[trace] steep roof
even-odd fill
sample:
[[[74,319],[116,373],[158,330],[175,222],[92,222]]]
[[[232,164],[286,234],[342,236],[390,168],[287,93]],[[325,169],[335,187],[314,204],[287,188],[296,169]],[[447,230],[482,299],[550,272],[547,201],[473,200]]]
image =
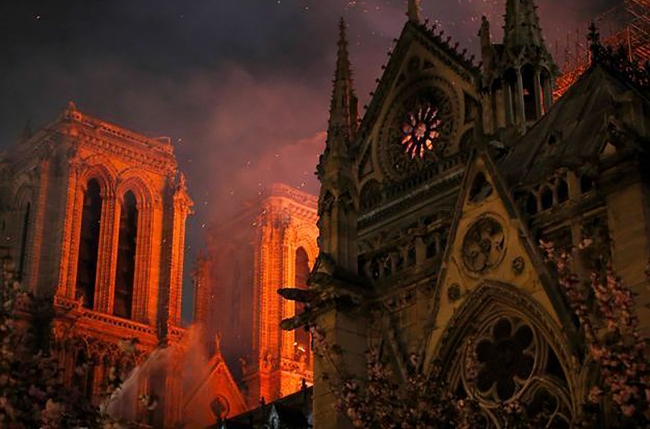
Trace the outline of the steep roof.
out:
[[[622,94],[631,91],[647,103],[647,98],[637,91],[633,85],[600,65],[595,65],[584,74],[571,88],[529,131],[514,144],[511,150],[501,162],[500,169],[505,178],[512,184],[528,184],[535,183],[553,173],[557,168],[577,166],[589,159],[597,157],[608,137],[609,117],[616,109],[616,101]]]

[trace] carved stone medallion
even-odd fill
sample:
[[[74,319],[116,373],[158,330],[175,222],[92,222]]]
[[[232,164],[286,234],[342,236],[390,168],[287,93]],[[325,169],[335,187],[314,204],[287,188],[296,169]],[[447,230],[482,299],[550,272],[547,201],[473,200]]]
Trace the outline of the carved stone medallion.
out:
[[[487,217],[479,220],[473,224],[467,233],[463,241],[462,251],[463,261],[468,270],[475,273],[481,273],[497,266],[501,261],[504,253],[505,237],[501,224],[491,217]]]

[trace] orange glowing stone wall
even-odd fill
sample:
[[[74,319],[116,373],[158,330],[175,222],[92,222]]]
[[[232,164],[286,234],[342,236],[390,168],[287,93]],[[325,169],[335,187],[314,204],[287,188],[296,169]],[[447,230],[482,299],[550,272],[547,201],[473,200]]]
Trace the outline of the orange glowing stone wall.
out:
[[[38,296],[54,296],[54,338],[61,345],[59,359],[70,383],[81,383],[88,396],[97,404],[101,401],[109,367],[118,364],[123,368],[121,348],[123,339],[137,338],[135,358],[128,365],[138,365],[160,344],[177,345],[185,330],[180,325],[182,277],[186,220],[192,207],[183,175],[179,173],[172,146],[168,139],[152,139],[81,113],[72,103],[57,119],[32,136],[25,137],[0,163],[0,235],[15,261],[19,261],[19,275],[24,286]],[[154,416],[147,416],[148,422],[158,427],[171,426],[181,418],[182,401],[181,380],[173,374],[167,374],[160,380],[157,395],[160,405]],[[132,393],[133,401],[123,407],[126,416],[135,419],[145,418],[146,412],[137,405],[137,394],[151,394],[155,387],[150,380],[142,380]],[[83,363],[89,368],[81,376],[74,371]]]
[[[296,311],[295,304],[281,299],[276,290],[283,287],[306,287],[306,280],[318,254],[317,201],[315,197],[288,186],[276,184],[272,186],[267,196],[230,221],[220,225],[207,235],[208,251],[200,260],[194,279],[205,286],[197,288],[196,316],[206,327],[208,344],[219,335],[222,352],[234,374],[244,382],[250,407],[256,407],[262,397],[266,403],[300,390],[303,380],[309,384],[313,381],[309,332],[285,332],[279,328],[280,320],[293,316]]]

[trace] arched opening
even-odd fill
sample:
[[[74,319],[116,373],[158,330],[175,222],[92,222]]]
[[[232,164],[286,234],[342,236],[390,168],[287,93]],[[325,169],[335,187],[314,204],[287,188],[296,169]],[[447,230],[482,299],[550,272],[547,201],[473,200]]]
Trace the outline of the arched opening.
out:
[[[538,211],[538,205],[536,196],[531,192],[528,192],[526,198],[526,210],[527,214],[531,215],[535,215]]]
[[[506,119],[507,125],[514,125],[516,122],[517,96],[517,74],[515,69],[510,69],[504,74],[505,92],[505,101]]]
[[[542,210],[546,210],[551,208],[553,205],[553,195],[552,190],[545,186],[544,186],[541,191],[541,200]]]
[[[537,103],[537,96],[536,94],[539,90],[534,67],[528,64],[527,64],[522,68],[523,96],[525,117],[526,121],[535,121],[538,117],[538,113],[539,107]]]
[[[26,259],[27,253],[28,233],[29,235],[31,203],[27,203],[24,212],[23,217],[22,230],[19,260],[18,271],[19,279],[23,279],[25,274]]]
[[[580,185],[581,193],[586,193],[590,191],[594,188],[594,184],[593,180],[589,177],[585,175],[583,175],[580,179]]]
[[[532,318],[536,305],[512,286],[486,284],[475,290],[455,315],[445,322],[449,336],[444,347],[440,350],[437,361],[442,363],[439,373],[450,374],[449,383],[459,397],[474,397],[477,401],[482,413],[488,419],[476,427],[504,427],[501,413],[492,413],[495,409],[515,398],[524,406],[529,416],[540,422],[534,427],[567,427],[573,416],[574,405],[572,401],[566,375],[570,370],[569,354],[564,353],[563,345],[556,341],[555,329],[538,316]]]
[[[96,180],[92,179],[88,183],[84,194],[77,269],[76,288],[75,298],[82,300],[83,306],[90,309],[94,308],[94,302],[99,246],[100,225],[102,208],[102,198],[99,184]]]
[[[294,284],[296,288],[306,290],[307,288],[307,282],[310,272],[308,255],[304,248],[301,247],[296,250],[295,259],[295,280]],[[310,359],[310,347],[311,341],[309,331],[304,328],[295,329],[294,344],[295,355],[298,360],[304,359],[308,363]],[[296,303],[296,314],[300,313],[304,311],[304,304],[300,303]]]
[[[429,259],[434,257],[438,254],[439,250],[439,242],[437,237],[435,236],[430,236],[426,245],[426,258]]]
[[[569,190],[568,185],[566,181],[562,179],[559,179],[557,185],[557,191],[556,189],[557,195],[558,203],[562,203],[569,200]]]
[[[117,259],[114,294],[113,313],[117,317],[132,318],[132,310],[135,269],[136,242],[138,217],[137,204],[135,196],[130,190],[124,196],[121,207],[120,216]]]

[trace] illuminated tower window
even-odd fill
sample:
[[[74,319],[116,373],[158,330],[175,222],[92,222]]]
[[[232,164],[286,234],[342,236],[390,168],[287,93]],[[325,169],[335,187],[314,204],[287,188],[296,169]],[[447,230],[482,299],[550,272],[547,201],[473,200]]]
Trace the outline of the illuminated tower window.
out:
[[[115,283],[113,314],[119,317],[131,318],[132,314],[133,289],[134,283],[137,227],[138,213],[136,205],[136,198],[132,192],[127,192],[124,196],[120,213],[120,220],[117,263]]]
[[[308,255],[304,248],[301,247],[297,249],[295,257],[295,287],[303,290],[307,289],[307,282],[310,272]],[[310,334],[307,330],[300,328],[295,331],[296,355],[299,358],[304,356],[305,360],[309,362],[310,338]],[[301,313],[304,309],[302,304],[296,303],[296,314]]]
[[[30,221],[30,211],[31,207],[30,203],[27,203],[23,217],[23,226],[22,231],[20,252],[19,267],[19,274],[20,278],[24,278],[25,266],[26,262],[27,244],[28,236]]]
[[[102,198],[100,192],[100,186],[96,180],[89,180],[84,196],[78,259],[76,286],[76,295],[77,299],[82,299],[83,306],[92,309],[94,305],[95,287],[97,270],[101,214],[102,210]]]
[[[537,119],[540,106],[537,105],[536,92],[540,90],[537,86],[535,70],[531,65],[527,64],[522,69],[522,77],[524,94],[523,95],[525,115],[526,121],[533,121]]]

